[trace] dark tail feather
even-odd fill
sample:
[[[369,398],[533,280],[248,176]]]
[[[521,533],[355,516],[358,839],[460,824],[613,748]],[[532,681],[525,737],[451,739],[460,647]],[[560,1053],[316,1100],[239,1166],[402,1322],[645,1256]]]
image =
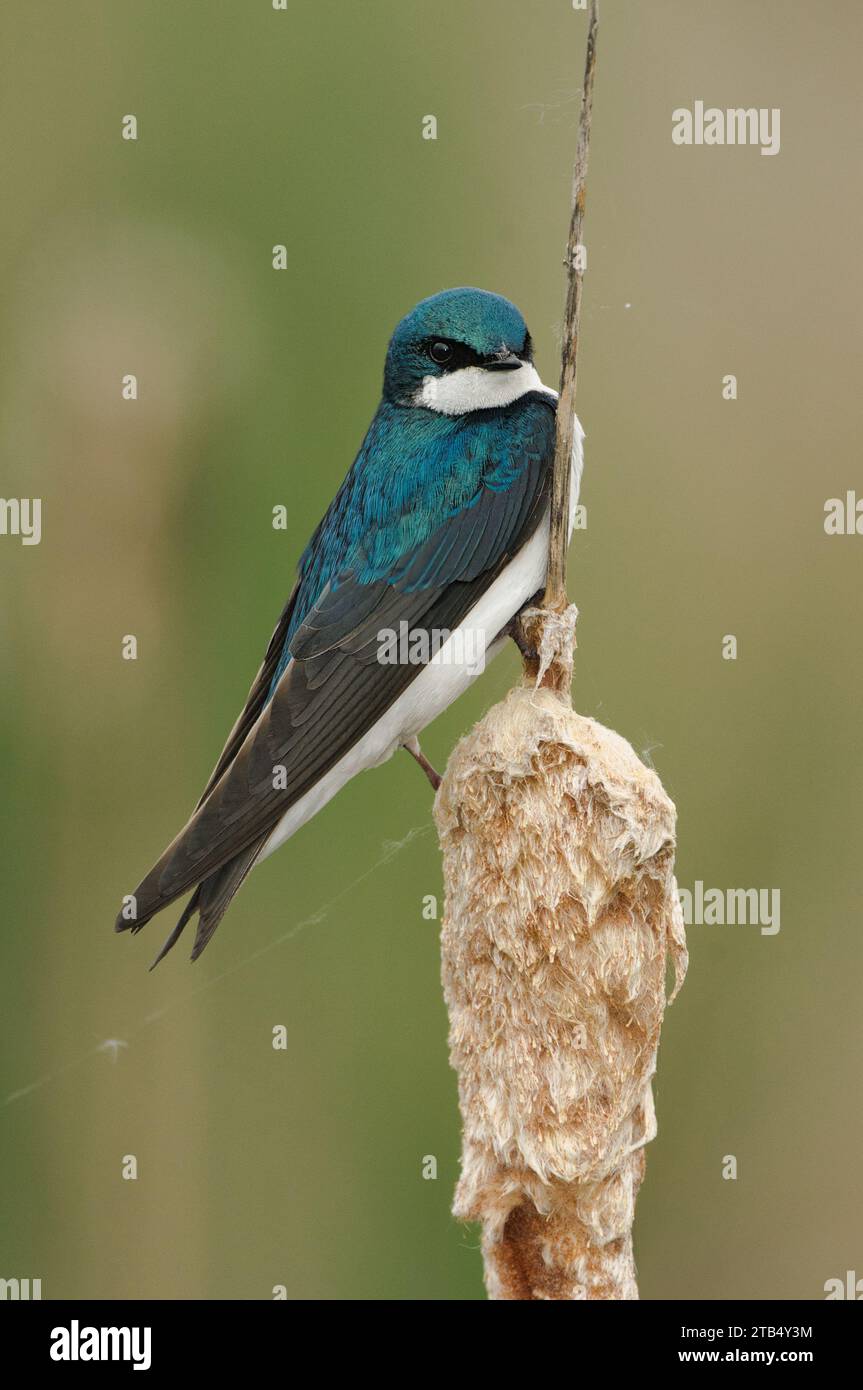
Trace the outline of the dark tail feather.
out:
[[[194,912],[198,907],[204,884],[200,884],[196,889],[186,906],[179,920],[149,968],[151,972],[176,943]]]
[[[192,962],[198,958],[208,943],[231,902],[252,867],[259,853],[269,837],[269,831],[261,839],[230,861],[201,885],[201,897],[199,907],[199,919],[195,942],[191,956]]]
[[[208,943],[231,902],[252,867],[259,852],[269,837],[269,831],[263,837],[202,881],[187,904],[178,922],[150,967],[151,971],[174,946],[194,912],[198,910],[199,918],[195,940],[190,959],[194,961],[199,957]]]

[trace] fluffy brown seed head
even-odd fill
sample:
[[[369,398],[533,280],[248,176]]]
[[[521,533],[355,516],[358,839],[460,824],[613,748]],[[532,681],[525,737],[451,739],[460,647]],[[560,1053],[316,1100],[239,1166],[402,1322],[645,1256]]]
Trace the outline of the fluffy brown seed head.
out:
[[[446,903],[442,934],[442,976],[450,1017],[451,1061],[458,1074],[464,1132],[462,1170],[453,1208],[459,1218],[482,1221],[488,1292],[499,1298],[637,1298],[631,1242],[634,1203],[644,1166],[642,1147],[656,1132],[651,1088],[664,1009],[667,958],[671,954],[678,989],[686,969],[687,954],[673,868],[675,812],[655,773],[641,762],[625,739],[573,711],[553,690],[517,688],[482,720],[453,752],[435,807],[444,860]]]

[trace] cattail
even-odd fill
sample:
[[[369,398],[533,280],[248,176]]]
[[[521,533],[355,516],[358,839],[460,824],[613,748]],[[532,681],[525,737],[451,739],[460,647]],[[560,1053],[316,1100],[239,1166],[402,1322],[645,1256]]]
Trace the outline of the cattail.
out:
[[[443,855],[445,910],[441,935],[443,985],[450,1018],[451,1061],[458,1074],[463,1131],[462,1171],[453,1206],[457,1217],[481,1222],[487,1289],[493,1299],[637,1299],[632,1238],[635,1201],[645,1168],[644,1145],[657,1133],[651,1086],[666,1000],[666,968],[671,955],[677,992],[688,964],[683,923],[674,875],[675,809],[660,783],[623,738],[573,711],[570,696],[577,610],[567,603],[565,580],[583,260],[581,249],[598,26],[597,0],[591,0],[567,253],[567,290],[550,516],[547,582],[541,605],[520,615],[526,681],[491,711],[455,749],[436,797],[435,814]]]
[[[453,1206],[457,1218],[481,1222],[487,1291],[495,1299],[634,1299],[638,1297],[631,1240],[635,1201],[644,1170],[644,1146],[657,1132],[651,1088],[666,997],[666,967],[670,953],[678,990],[688,963],[682,918],[673,871],[675,810],[657,778],[622,737],[573,711],[567,695],[531,682],[510,692],[455,748],[436,800],[435,814],[442,848],[446,902],[441,936],[443,985],[450,1018],[451,1061],[458,1074],[463,1131],[462,1171]]]

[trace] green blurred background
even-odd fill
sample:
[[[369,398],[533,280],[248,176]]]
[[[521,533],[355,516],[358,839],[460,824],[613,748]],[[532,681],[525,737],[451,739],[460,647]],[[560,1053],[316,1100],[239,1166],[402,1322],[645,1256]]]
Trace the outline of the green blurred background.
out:
[[[484,1296],[477,1236],[448,1215],[460,1150],[455,1079],[448,1066],[436,923],[422,919],[422,899],[442,887],[428,787],[407,756],[357,780],[247,883],[202,961],[190,968],[181,949],[148,975],[167,917],[136,939],[111,934],[116,907],[191,810],[256,669],[306,540],[352,459],[377,401],[385,346],[394,323],[422,295],[472,283],[514,298],[530,322],[544,379],[556,383],[565,232],[587,18],[564,0],[292,0],[281,14],[266,0],[62,0],[33,4],[2,7],[2,495],[43,497],[43,540],[36,548],[2,536],[3,895],[0,1276],[41,1277],[49,1297],[269,1298],[278,1283],[294,1298],[476,1299]],[[636,1243],[643,1298],[822,1298],[824,1281],[863,1267],[860,1198],[860,588],[863,539],[824,535],[824,500],[863,486],[859,448],[860,213],[859,4],[797,0],[619,0],[602,13],[589,198],[579,411],[587,431],[586,529],[573,543],[569,587],[581,610],[575,701],[651,758],[679,809],[679,883],[781,889],[782,931],[692,926],[690,979],[666,1020],[656,1091],[660,1130],[639,1202]],[[781,108],[781,153],[672,145],[671,110],[694,103]],[[513,648],[425,735],[428,754],[442,765],[456,739],[519,675]],[[138,374],[139,401],[121,400],[121,376]],[[125,113],[139,117],[138,143],[119,138]],[[124,634],[138,636],[138,661],[120,659]],[[739,400],[722,400],[723,374],[738,376]],[[288,246],[288,270],[271,269],[273,244]],[[724,634],[738,636],[738,661],[721,659]],[[138,1181],[121,1180],[125,1154],[138,1156]],[[425,114],[438,117],[437,142],[420,138]],[[738,1181],[721,1180],[726,1154],[738,1157]],[[288,531],[271,528],[275,505],[288,507]],[[423,1156],[437,1156],[438,1180],[422,1179]],[[287,1027],[287,1051],[272,1050],[275,1025]]]

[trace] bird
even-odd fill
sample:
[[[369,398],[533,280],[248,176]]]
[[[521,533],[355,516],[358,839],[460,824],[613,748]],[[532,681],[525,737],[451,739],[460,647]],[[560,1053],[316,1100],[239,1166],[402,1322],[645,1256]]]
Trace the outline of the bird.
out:
[[[546,575],[557,392],[541,383],[526,322],[513,302],[491,291],[459,286],[424,298],[396,325],[386,352],[381,399],[358,453],[299,561],[296,583],[284,607],[242,710],[191,817],[131,895],[125,895],[115,930],[138,933],[154,915],[191,891],[181,916],[150,967],[156,967],[198,912],[191,960],[199,958],[249,871],[280,847],[356,774],[385,762],[399,747],[412,753],[436,790],[440,779],[421,750],[418,734],[459,696],[512,635],[521,644],[518,614],[541,593]],[[570,533],[578,497],[583,463],[583,430],[576,420],[571,467]],[[415,635],[440,634],[434,656],[413,659]],[[393,659],[392,633],[411,634]]]

